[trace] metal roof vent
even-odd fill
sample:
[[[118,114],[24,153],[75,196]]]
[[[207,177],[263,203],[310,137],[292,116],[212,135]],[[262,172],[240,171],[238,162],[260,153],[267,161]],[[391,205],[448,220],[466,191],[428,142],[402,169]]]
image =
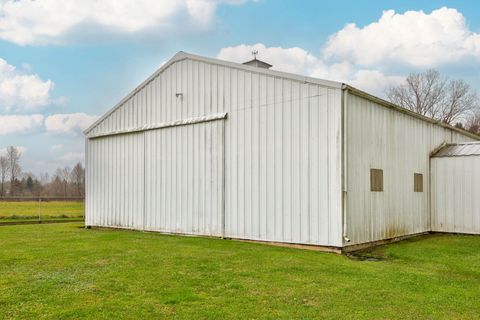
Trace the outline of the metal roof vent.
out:
[[[268,69],[272,67],[273,66],[263,61],[257,59],[256,56],[258,55],[258,51],[256,50],[252,52],[252,54],[254,57],[255,58],[251,60],[243,63],[244,65],[248,65],[260,68],[263,68]]]

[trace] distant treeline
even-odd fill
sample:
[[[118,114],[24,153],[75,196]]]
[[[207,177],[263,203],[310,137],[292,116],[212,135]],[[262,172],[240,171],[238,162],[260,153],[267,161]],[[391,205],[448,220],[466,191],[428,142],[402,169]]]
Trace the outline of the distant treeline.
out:
[[[20,162],[22,154],[15,146],[9,146],[5,155],[0,157],[0,197],[3,198],[34,198],[44,197],[59,198],[80,198],[84,197],[85,183],[85,170],[81,163],[77,163],[72,169],[68,167],[58,168],[52,177],[48,174],[42,174],[38,177],[31,173],[26,173],[22,171]]]

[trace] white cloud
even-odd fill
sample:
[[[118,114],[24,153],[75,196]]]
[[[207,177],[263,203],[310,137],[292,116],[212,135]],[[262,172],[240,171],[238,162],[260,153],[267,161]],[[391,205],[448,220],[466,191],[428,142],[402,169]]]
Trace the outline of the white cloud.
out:
[[[32,110],[47,105],[52,102],[50,98],[50,94],[54,86],[53,82],[49,80],[43,81],[38,75],[25,73],[16,69],[15,67],[7,63],[4,59],[0,58],[0,111],[18,111],[22,112]]]
[[[24,133],[31,131],[41,126],[43,122],[44,117],[39,114],[34,114],[32,115],[0,115],[0,135]]]
[[[455,9],[443,7],[428,14],[422,11],[408,11],[402,14],[392,10],[384,11],[380,19],[361,28],[352,23],[348,24],[341,30],[331,36],[323,50],[323,58],[338,61],[349,61],[357,65],[378,67],[382,65],[395,64],[403,64],[418,67],[429,67],[461,61],[467,59],[480,59],[480,33],[472,32],[469,28],[464,16]]]
[[[15,146],[20,153],[22,154],[26,153],[28,149],[26,147],[22,146]],[[5,148],[0,148],[0,156],[5,156],[7,152],[7,148],[9,147],[3,147]]]
[[[71,163],[83,162],[85,158],[85,154],[82,152],[70,152],[63,155],[63,156],[58,159],[62,161],[62,162]]]
[[[87,34],[101,34],[101,33],[126,35],[155,30],[157,35],[167,31],[177,31],[182,28],[194,27],[196,30],[208,27],[213,19],[217,6],[222,3],[237,4],[244,1],[220,0],[139,0],[135,1],[127,0],[85,0],[81,1],[71,0],[36,0],[2,0],[0,4],[0,38],[9,41],[22,45],[53,43],[61,43],[71,40],[72,36],[83,37]]]
[[[299,74],[309,74],[313,68],[314,70],[320,62],[317,57],[314,56],[305,50],[297,47],[288,48],[276,47],[268,47],[261,43],[258,43],[253,45],[248,45],[242,44],[237,46],[222,48],[217,56],[219,59],[242,63],[252,59],[253,58],[252,53],[254,50],[259,52],[257,58],[273,65],[272,69]]]
[[[45,120],[45,126],[47,133],[56,134],[71,134],[75,135],[79,134],[93,123],[99,116],[94,115],[90,115],[83,113],[72,113],[70,114],[57,114],[48,116]]]
[[[251,51],[258,50],[260,59],[274,65],[273,69],[348,83],[368,92],[382,96],[387,87],[401,83],[409,72],[428,68],[461,63],[471,65],[480,61],[480,33],[471,31],[462,13],[454,9],[444,7],[429,13],[418,11],[408,11],[404,13],[396,13],[392,10],[384,11],[380,19],[363,27],[359,27],[351,23],[332,35],[317,55],[297,47],[290,48],[268,47],[260,43],[249,45],[244,44],[221,49],[218,54],[218,58],[237,62],[244,62],[252,58]],[[396,74],[394,70],[403,70],[401,74]]]
[[[343,62],[341,63],[336,63],[330,64],[322,63],[318,65],[316,69],[314,69],[310,75],[314,77],[332,80],[349,84],[362,90],[378,96],[384,96],[386,88],[402,83],[404,81],[405,77],[401,75],[388,75],[379,70],[371,69],[360,69],[348,62]]]
[[[55,150],[59,150],[63,148],[63,145],[61,144],[55,144],[57,145],[52,145],[51,149],[55,151]]]
[[[291,48],[273,47],[268,47],[260,43],[252,45],[247,45],[243,44],[221,49],[217,56],[220,59],[236,62],[244,62],[253,58],[251,52],[255,50],[259,52],[258,59],[269,63],[273,65],[272,69],[336,81],[348,83],[361,89],[377,95],[382,96],[387,87],[400,83],[404,78],[403,76],[393,75],[387,75],[378,70],[372,69],[360,69],[351,63],[346,61],[335,63],[329,63],[301,48],[295,47]]]
[[[364,69],[356,71],[349,83],[352,85],[365,91],[378,96],[384,96],[387,88],[401,84],[405,80],[405,76],[393,75],[386,75],[380,71],[376,70],[362,70]]]

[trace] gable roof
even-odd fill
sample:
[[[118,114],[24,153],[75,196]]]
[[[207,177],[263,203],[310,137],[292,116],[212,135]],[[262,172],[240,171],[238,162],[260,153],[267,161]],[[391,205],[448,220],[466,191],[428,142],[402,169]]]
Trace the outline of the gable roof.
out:
[[[251,60],[243,63],[245,65],[249,65],[257,67],[265,68],[268,69],[272,67],[272,65],[263,61],[259,60],[255,58]]]
[[[286,78],[319,85],[331,88],[338,89],[342,89],[342,83],[333,81],[326,80],[284,72],[242,64],[211,58],[195,55],[181,51],[176,54],[167,62],[145,80],[130,93],[112,108],[104,114],[82,133],[87,134],[128,100],[171,65],[179,61],[187,59],[224,66],[236,69],[244,70],[257,73]]]
[[[372,95],[344,83],[290,73],[252,66],[246,64],[242,64],[196,55],[181,51],[176,54],[167,62],[156,71],[113,107],[98,119],[83,132],[86,135],[94,128],[120,107],[128,100],[171,65],[179,61],[187,59],[218,65],[240,70],[244,70],[256,73],[279,77],[286,78],[303,82],[315,84],[334,89],[338,89],[347,90],[354,94],[375,102],[383,106],[411,116],[449,129],[463,134],[479,141],[480,137],[470,132],[441,122],[427,117],[401,107],[385,100]]]

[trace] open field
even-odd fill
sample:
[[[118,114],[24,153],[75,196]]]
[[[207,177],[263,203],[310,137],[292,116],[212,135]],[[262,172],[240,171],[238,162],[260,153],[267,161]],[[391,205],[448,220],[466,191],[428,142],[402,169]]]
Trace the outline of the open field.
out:
[[[62,219],[83,218],[84,212],[84,206],[83,202],[67,201],[36,202],[34,201],[13,201],[9,202],[5,201],[0,201],[0,222],[27,220],[39,220],[39,216],[41,220],[53,219],[57,220]]]
[[[379,261],[358,260],[333,254],[217,239],[172,236],[149,233],[115,230],[84,229],[80,223],[15,226],[0,227],[0,314],[7,319],[24,318],[47,319],[57,318],[122,319],[178,318],[189,319],[222,318],[239,319],[266,318],[270,319],[313,318],[416,318],[475,319],[480,313],[480,236],[433,235],[379,248],[367,255],[383,259]]]

